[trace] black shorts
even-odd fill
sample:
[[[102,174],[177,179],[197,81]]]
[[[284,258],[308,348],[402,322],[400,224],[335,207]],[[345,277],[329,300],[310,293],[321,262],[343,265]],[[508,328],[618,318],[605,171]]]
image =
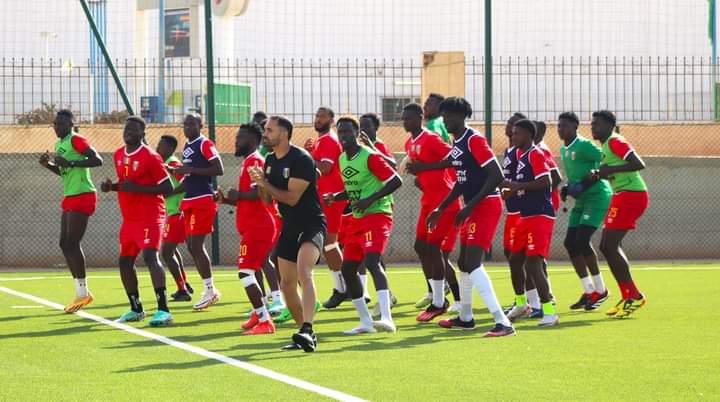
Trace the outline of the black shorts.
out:
[[[296,263],[299,250],[303,243],[312,243],[322,253],[325,238],[327,234],[327,228],[323,221],[315,223],[302,225],[294,224],[290,222],[284,222],[283,227],[276,246],[277,257]]]

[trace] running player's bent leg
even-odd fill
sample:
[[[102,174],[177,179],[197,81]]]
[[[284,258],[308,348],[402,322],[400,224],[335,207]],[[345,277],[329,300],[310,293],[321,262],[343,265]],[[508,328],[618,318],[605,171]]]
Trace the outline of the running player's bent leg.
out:
[[[314,319],[316,299],[317,301],[315,286],[313,276],[313,270],[320,255],[320,249],[315,243],[308,241],[301,244],[298,253],[297,263],[298,279],[302,288],[303,324],[312,324]]]
[[[491,281],[483,265],[483,261],[486,254],[485,250],[480,247],[472,245],[465,245],[464,255],[465,259],[463,266],[467,274],[472,285],[477,291],[493,317],[496,324],[500,324],[506,327],[511,327],[511,323],[505,315],[498,301]],[[466,302],[462,299],[463,295],[461,293],[461,298],[463,305],[463,309],[467,309]],[[472,302],[470,301],[470,307]]]
[[[85,234],[89,218],[89,216],[79,212],[69,211],[65,211],[61,220],[62,229],[60,246],[64,255],[69,268],[74,278],[86,278],[85,267],[85,257],[81,245],[81,241]]]
[[[303,307],[301,298],[298,292],[298,268],[295,262],[278,256],[278,265],[280,276],[281,276],[280,285],[286,305],[294,320],[298,326],[302,325],[303,319]]]
[[[184,278],[181,271],[182,260],[177,258],[178,255],[177,250],[178,243],[163,242],[161,246],[161,253],[162,259],[173,277],[178,291],[187,291]]]
[[[158,304],[158,309],[169,313],[169,309],[167,305],[166,284],[165,272],[160,262],[157,249],[151,248],[142,249],[143,258],[149,269],[152,282]]]

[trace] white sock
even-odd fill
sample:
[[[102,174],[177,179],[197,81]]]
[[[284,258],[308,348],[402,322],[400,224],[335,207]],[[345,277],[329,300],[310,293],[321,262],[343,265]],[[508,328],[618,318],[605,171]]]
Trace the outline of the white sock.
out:
[[[74,281],[75,281],[76,295],[79,297],[87,297],[88,295],[88,290],[87,285],[86,278],[75,278]]]
[[[341,293],[345,293],[346,289],[344,281],[341,272],[330,271],[332,272],[332,276],[335,284],[334,287],[337,291]]]
[[[594,289],[594,287],[591,278],[588,276],[585,277],[580,279],[584,293],[589,294],[593,293]]]
[[[271,296],[274,302],[277,301],[282,301],[281,291],[277,290],[278,291],[271,291]]]
[[[502,311],[501,307],[498,301],[493,288],[492,283],[482,264],[472,272],[470,275],[473,285],[488,308],[489,312],[493,315],[495,322],[507,326],[511,326],[510,322]]]
[[[363,275],[359,275],[360,280],[362,285],[363,291],[363,297],[367,298],[371,298],[369,297],[368,288],[368,278],[367,274]]]
[[[541,305],[538,292],[537,289],[532,289],[526,291],[527,300],[529,305],[534,309],[541,309]]]
[[[262,307],[255,309],[254,310],[254,311],[258,317],[259,321],[260,322],[264,322],[268,320],[270,316],[265,306],[263,305]]]
[[[386,290],[380,290],[376,291],[378,299],[377,302],[379,303],[381,315],[381,320],[385,320],[392,321],[391,308],[391,300],[389,290],[385,289]]]
[[[469,321],[473,319],[472,304],[472,292],[473,286],[472,281],[469,274],[461,271],[460,276],[459,284],[460,294],[460,300],[461,308],[459,314],[459,318],[463,321]]]
[[[203,279],[203,281],[206,291],[210,292],[214,291],[214,283],[212,275],[211,277],[207,278],[208,279]]]
[[[444,280],[436,280],[432,279],[429,281],[432,289],[432,304],[436,307],[443,307],[445,298],[444,295]]]
[[[603,293],[607,290],[604,283],[601,272],[597,275],[592,275],[592,279],[595,289],[598,293]]]
[[[267,305],[268,303],[268,296],[266,295],[262,297],[262,301],[264,305]]]
[[[351,300],[354,304],[359,316],[362,325],[368,327],[372,327],[373,323],[367,304],[362,296],[360,298]]]

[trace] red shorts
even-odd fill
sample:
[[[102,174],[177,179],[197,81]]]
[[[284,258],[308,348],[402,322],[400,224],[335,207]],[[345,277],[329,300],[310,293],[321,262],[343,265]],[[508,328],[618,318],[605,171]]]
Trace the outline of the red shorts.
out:
[[[547,258],[551,244],[554,222],[554,218],[546,216],[541,215],[537,216],[522,217],[516,227],[516,232],[511,251],[513,253],[525,252],[525,256],[541,256]]]
[[[161,235],[163,228],[163,222],[124,221],[121,225],[119,236],[120,246],[120,257],[135,257],[139,254],[141,250],[148,249],[152,249],[159,250],[161,242]]]
[[[61,203],[61,207],[64,212],[76,212],[91,216],[93,215],[96,209],[97,201],[97,196],[95,192],[90,193],[84,193],[76,195],[64,197]]]
[[[179,244],[184,243],[186,238],[184,222],[182,214],[175,214],[166,218],[162,239],[166,243],[170,243]]]
[[[436,226],[432,229],[428,228],[426,222],[427,216],[438,206],[431,206],[427,204],[421,204],[421,208],[416,227],[416,239],[424,241],[429,244],[432,244],[440,247],[444,240],[448,235],[455,224],[455,219],[459,209],[455,207],[450,207],[444,210],[437,222]]]
[[[605,220],[604,225],[605,229],[616,230],[632,230],[636,228],[637,221],[643,214],[649,205],[649,196],[647,192],[626,191],[613,194]]]
[[[276,235],[276,231],[274,227],[265,227],[261,228],[250,228],[238,231],[242,237],[240,243],[237,261],[238,269],[252,269],[256,271],[260,270],[265,260],[272,249]]]
[[[506,215],[504,227],[503,240],[503,245],[506,250],[511,250],[514,237],[516,233],[516,228],[521,216],[519,212],[509,213]]]
[[[215,218],[218,208],[216,203],[212,202],[208,202],[201,205],[195,205],[189,206],[183,209],[183,215],[185,227],[185,231],[187,235],[206,235],[212,233]]]
[[[339,245],[344,246],[348,236],[348,232],[351,228],[353,224],[353,218],[352,213],[348,215],[343,215],[341,218],[341,223],[338,235],[337,241]]]
[[[440,247],[443,252],[447,253],[451,253],[455,248],[457,242],[457,238],[461,227],[456,226],[453,224],[450,230],[446,236],[443,240]]]
[[[339,233],[343,212],[347,205],[348,201],[337,201],[328,206],[323,203],[322,205],[323,211],[326,217],[327,225],[327,234],[335,234]]]
[[[487,197],[475,206],[469,218],[463,223],[460,234],[461,238],[461,244],[467,246],[474,246],[479,247],[487,252],[489,251],[502,215],[503,207],[502,201],[500,197]]]
[[[352,261],[362,261],[367,253],[374,253],[383,254],[388,243],[393,224],[393,220],[391,215],[376,213],[360,218],[353,218],[352,232],[347,234],[346,241],[343,251],[343,260]]]

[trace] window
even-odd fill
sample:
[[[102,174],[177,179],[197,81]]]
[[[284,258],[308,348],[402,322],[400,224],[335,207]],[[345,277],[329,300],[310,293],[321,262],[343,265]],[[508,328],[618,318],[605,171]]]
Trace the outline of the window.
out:
[[[402,109],[406,104],[414,102],[418,102],[421,100],[416,97],[381,97],[382,111],[382,120],[385,122],[396,122],[401,120],[400,117],[401,117]]]

